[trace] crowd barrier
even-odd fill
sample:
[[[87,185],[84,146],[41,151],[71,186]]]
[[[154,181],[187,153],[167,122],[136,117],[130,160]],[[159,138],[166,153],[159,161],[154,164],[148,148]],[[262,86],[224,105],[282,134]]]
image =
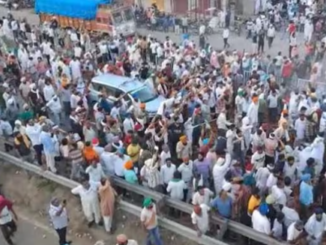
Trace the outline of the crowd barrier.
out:
[[[245,237],[267,245],[284,245],[288,243],[278,241],[264,234],[257,232],[251,228],[235,221],[223,219],[215,214],[211,216],[211,221],[220,227],[220,231],[216,239],[211,237],[205,236],[198,238],[195,230],[186,227],[168,219],[160,213],[160,225],[165,228],[194,241],[204,245],[228,245],[220,240],[227,230],[237,234],[240,237]],[[111,177],[112,185],[126,190],[130,193],[134,193],[143,197],[151,197],[157,204],[158,208],[166,206],[179,210],[181,213],[185,213],[191,215],[193,209],[192,205],[173,199],[168,196],[144,187],[139,185],[133,185],[120,178]],[[35,174],[65,187],[70,188],[75,187],[78,183],[69,179],[47,171],[43,171],[40,167],[23,161],[23,160],[4,152],[0,152],[0,157],[1,163],[8,163],[24,169]],[[125,201],[120,201],[121,208],[127,212],[131,213],[138,216],[140,215],[141,208]],[[1,138],[2,143],[12,144],[12,141],[7,139]]]

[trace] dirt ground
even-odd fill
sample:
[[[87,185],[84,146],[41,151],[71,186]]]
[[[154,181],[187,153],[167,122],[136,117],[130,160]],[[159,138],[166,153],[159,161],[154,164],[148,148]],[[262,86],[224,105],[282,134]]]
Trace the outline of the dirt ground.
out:
[[[69,235],[72,240],[83,240],[83,242],[78,244],[92,245],[99,240],[104,240],[108,245],[115,244],[115,240],[116,234],[125,233],[131,239],[136,239],[140,245],[145,243],[146,234],[139,221],[138,217],[126,213],[118,208],[115,213],[114,222],[115,230],[113,235],[105,234],[103,227],[88,229],[87,224],[84,218],[81,208],[79,198],[72,196],[69,190],[63,188],[45,179],[33,176],[12,166],[8,166],[0,165],[0,179],[1,191],[14,202],[20,212],[27,213],[39,222],[49,226],[48,208],[51,198],[56,197],[67,200],[67,209],[70,221],[69,228]],[[172,244],[185,245],[193,245],[198,244],[186,239],[167,230],[161,229],[161,235],[165,244]]]

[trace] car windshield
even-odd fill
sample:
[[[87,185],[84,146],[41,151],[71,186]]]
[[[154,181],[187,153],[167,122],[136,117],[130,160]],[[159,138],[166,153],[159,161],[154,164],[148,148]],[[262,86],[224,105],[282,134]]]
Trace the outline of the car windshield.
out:
[[[145,103],[155,99],[158,96],[147,86],[143,86],[143,87],[137,90],[130,93],[133,97],[138,99],[141,101],[139,102]]]
[[[123,17],[121,12],[116,12],[112,14],[113,20],[114,20],[114,24],[121,24],[123,21]]]
[[[133,18],[133,13],[131,8],[129,8],[124,11],[125,20],[128,21],[132,20]]]

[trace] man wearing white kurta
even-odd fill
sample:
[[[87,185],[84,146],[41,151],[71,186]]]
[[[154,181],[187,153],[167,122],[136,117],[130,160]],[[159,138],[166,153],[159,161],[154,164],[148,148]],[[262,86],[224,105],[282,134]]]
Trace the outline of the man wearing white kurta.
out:
[[[308,220],[305,225],[305,229],[308,234],[308,236],[307,240],[309,245],[317,245],[321,244],[321,241],[323,237],[324,232],[326,228],[326,215],[321,208],[317,208],[314,213]]]
[[[79,195],[81,199],[82,208],[85,216],[88,222],[89,226],[94,222],[94,217],[96,222],[94,223],[99,224],[101,220],[101,215],[100,211],[98,193],[97,191],[99,184],[95,183],[91,181],[86,181],[81,185],[79,185],[71,190],[72,194],[77,195]]]
[[[212,171],[213,173],[214,182],[215,192],[217,194],[219,194],[222,189],[222,188],[224,181],[224,177],[228,170],[231,163],[231,155],[227,153],[225,158],[220,157],[215,164]]]
[[[316,163],[315,169],[316,173],[320,173],[322,169],[323,165],[323,158],[325,149],[324,138],[318,135],[317,135],[313,142],[311,146],[312,148],[311,157],[315,159]]]
[[[98,183],[102,180],[101,179],[106,177],[102,169],[102,168],[101,164],[94,161],[91,165],[87,167],[85,171],[89,176],[90,181],[95,182],[93,183]]]

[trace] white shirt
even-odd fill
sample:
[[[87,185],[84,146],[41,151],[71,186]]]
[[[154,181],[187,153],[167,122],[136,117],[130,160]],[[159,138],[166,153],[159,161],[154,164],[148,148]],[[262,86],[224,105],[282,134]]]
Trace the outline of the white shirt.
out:
[[[252,216],[252,221],[253,229],[261,233],[268,235],[271,233],[271,226],[269,221],[267,217],[262,215],[261,214],[258,210],[254,210]]]
[[[294,240],[300,235],[302,231],[297,230],[295,227],[295,222],[294,222],[288,227],[287,234],[287,241],[289,242]]]
[[[184,196],[184,194],[183,190],[188,188],[183,180],[176,181],[174,180],[170,180],[167,187],[167,192],[170,193],[170,197],[174,199],[182,200]]]
[[[268,104],[268,108],[277,108],[278,104],[278,97],[277,95],[269,94],[269,96],[267,98]]]
[[[281,211],[284,215],[284,222],[285,226],[289,228],[292,223],[297,221],[301,219],[300,218],[298,212],[294,209],[292,209],[286,206],[284,206]]]
[[[100,160],[103,167],[103,171],[108,175],[114,175],[115,173],[115,162],[114,164],[115,157],[118,157],[113,153],[104,151],[100,156]]]
[[[120,109],[119,108],[114,106],[111,110],[110,115],[112,117],[117,120],[119,117],[120,113]]]
[[[265,160],[265,154],[264,152],[260,153],[257,151],[252,155],[251,162],[254,165],[255,169],[258,169],[264,166]]]
[[[199,34],[205,34],[206,26],[205,25],[201,25],[199,28]]]
[[[225,113],[220,113],[217,119],[217,124],[219,129],[227,130],[227,127],[228,121],[227,121]]]
[[[296,37],[295,37],[291,35],[289,41],[289,45],[292,46],[293,46],[297,45],[297,41]]]
[[[86,202],[90,202],[98,198],[98,195],[97,190],[99,186],[100,183],[95,183],[90,181],[89,184],[90,184],[89,189],[85,189],[84,186],[80,185],[79,185],[71,190],[71,193],[75,195],[79,195],[82,203]]]
[[[224,39],[228,38],[229,36],[229,30],[228,29],[224,29],[223,31],[223,35],[222,33]]]
[[[82,48],[80,47],[75,47],[74,50],[74,56],[78,58],[81,58],[82,52]]]
[[[2,210],[0,214],[0,225],[3,225],[8,223],[12,221],[13,220],[12,215],[7,206],[5,206]]]
[[[210,200],[211,198],[214,194],[210,189],[206,188],[204,190],[204,195],[201,195],[198,191],[193,194],[192,200],[192,204],[195,205],[199,205],[204,204],[208,205],[210,204]]]
[[[187,165],[184,163],[183,163],[178,167],[178,171],[180,172],[182,176],[182,180],[186,183],[189,183],[191,181],[193,174],[193,165],[192,161],[189,161],[188,165]]]
[[[153,215],[155,215],[155,218],[153,223],[149,224],[146,228],[149,230],[154,228],[157,227],[158,222],[157,221],[156,207],[154,203],[152,209],[143,208],[141,212],[140,218],[141,222],[146,223],[150,220],[151,220]]]
[[[130,161],[130,157],[125,155],[123,156],[125,157],[121,158],[120,157],[115,155],[114,160],[114,173],[118,176],[123,177],[124,175],[124,165],[129,159]]]
[[[44,97],[47,102],[51,100],[55,94],[55,93],[54,89],[52,85],[45,85],[43,89],[43,91]]]
[[[33,146],[42,144],[41,143],[40,140],[41,129],[42,130],[41,126],[38,124],[34,124],[34,126],[29,126],[31,125],[27,124],[26,129],[26,134],[29,138],[30,139]]]
[[[134,123],[133,119],[129,118],[125,118],[123,122],[123,129],[125,134],[129,133],[127,132],[131,130],[132,132],[134,129]]]
[[[156,54],[157,53],[157,49],[159,45],[157,42],[154,42],[150,44],[150,48],[153,54]]]
[[[268,28],[267,32],[267,36],[270,37],[275,37],[275,29],[273,26],[272,28]]]
[[[162,166],[166,164],[166,159],[171,158],[171,155],[169,150],[168,152],[162,151],[160,155],[160,166]]]
[[[282,204],[283,206],[285,205],[287,200],[286,195],[283,189],[278,188],[275,184],[271,189],[271,193],[275,199],[275,203],[278,204]]]
[[[267,188],[271,188],[272,186],[276,185],[277,181],[277,179],[272,172],[271,174],[270,172],[270,174],[267,180],[266,185]]]
[[[46,106],[54,113],[60,113],[62,109],[62,106],[60,100],[57,96],[52,97],[47,103]]]
[[[161,174],[162,180],[164,184],[168,184],[173,178],[173,175],[176,170],[176,166],[173,164],[172,163],[170,167],[169,168],[166,164],[162,166],[161,167]]]
[[[273,237],[274,237],[278,239],[282,239],[283,227],[281,223],[280,224],[276,218],[274,221],[272,232],[273,230]]]
[[[159,45],[156,50],[157,56],[158,57],[163,57],[164,51],[162,47],[160,46],[162,45]]]
[[[306,232],[308,233],[310,237],[313,236],[318,240],[322,238],[323,233],[326,229],[326,214],[324,213],[323,212],[321,221],[317,221],[316,218],[316,214],[311,215],[307,222],[306,221],[305,228]],[[308,239],[309,241],[309,238]]]
[[[65,207],[63,210],[60,215],[56,215],[57,213],[61,208],[60,206],[58,207],[51,205],[50,204],[49,214],[51,221],[53,225],[54,229],[61,229],[68,226],[68,218],[67,213]]]
[[[299,117],[295,122],[294,129],[295,127],[296,133],[296,138],[299,139],[304,139],[305,137],[305,130],[306,120],[301,120]]]
[[[266,187],[266,183],[268,178],[270,174],[270,172],[267,167],[262,167],[258,169],[255,176],[256,180],[256,185],[259,189],[264,188]]]
[[[16,20],[12,20],[14,21],[11,21],[11,29],[14,30],[18,30],[18,24]]]
[[[191,216],[192,222],[195,226],[196,224],[198,228],[203,234],[206,233],[209,229],[209,217],[208,212],[210,211],[210,207],[205,204],[201,204],[200,206],[201,210],[201,214],[200,216],[198,215],[194,212],[192,212]]]
[[[87,167],[85,171],[85,172],[90,175],[89,176],[90,181],[96,182],[100,182],[103,177],[104,179],[105,175],[100,164],[98,163],[96,167],[94,167],[91,165]]]

